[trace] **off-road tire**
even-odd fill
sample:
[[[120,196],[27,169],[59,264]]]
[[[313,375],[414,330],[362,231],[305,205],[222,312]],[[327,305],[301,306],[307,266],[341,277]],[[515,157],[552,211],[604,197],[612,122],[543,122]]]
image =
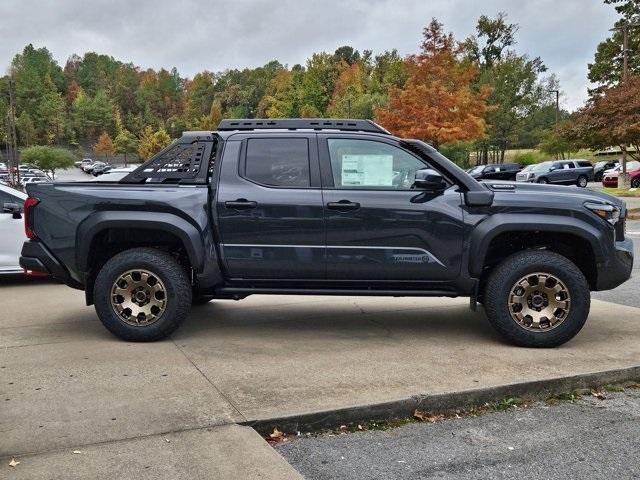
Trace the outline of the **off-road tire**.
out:
[[[551,251],[529,250],[511,255],[504,260],[491,272],[484,290],[484,307],[489,322],[506,340],[518,346],[531,347],[556,347],[570,340],[582,329],[588,316],[590,308],[590,292],[587,280],[578,267],[566,257]],[[571,298],[569,311],[564,320],[552,329],[540,331],[532,331],[525,328],[512,318],[509,307],[509,298],[513,288],[520,278],[536,272],[546,272],[556,277],[566,286]]]
[[[580,175],[577,179],[576,185],[579,187],[584,188],[586,188],[588,184],[588,180],[586,176],[582,175]]]
[[[116,336],[126,341],[147,342],[159,340],[166,337],[176,330],[188,315],[192,304],[192,286],[186,270],[176,259],[166,252],[151,248],[135,248],[118,253],[106,262],[97,275],[94,286],[94,301],[97,314],[104,326]],[[147,325],[134,326],[122,320],[112,305],[112,286],[125,272],[137,269],[142,269],[153,273],[165,286],[166,305],[164,310],[154,322]]]

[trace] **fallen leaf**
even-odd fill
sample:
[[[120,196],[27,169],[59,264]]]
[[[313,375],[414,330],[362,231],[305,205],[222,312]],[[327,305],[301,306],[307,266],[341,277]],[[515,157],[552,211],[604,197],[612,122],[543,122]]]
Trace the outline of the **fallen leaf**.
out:
[[[12,459],[9,463],[9,466],[16,468],[15,467],[21,463],[18,461],[16,461],[16,459],[12,457]]]
[[[607,399],[606,395],[602,392],[592,392],[592,395],[596,398],[600,400],[605,400]]]
[[[342,431],[344,431],[348,429],[349,428],[345,425],[342,425],[338,428]]]
[[[74,449],[73,454],[80,454],[83,452],[79,450],[75,450]]]
[[[274,428],[273,432],[270,434],[270,438],[275,440],[280,438],[283,436],[283,432],[280,431],[276,428]]]
[[[445,415],[431,415],[426,412],[421,411],[416,409],[413,416],[420,421],[425,421],[431,423],[435,423],[439,421],[441,421],[445,419]]]
[[[170,443],[170,440],[167,438],[164,439],[166,443]]]

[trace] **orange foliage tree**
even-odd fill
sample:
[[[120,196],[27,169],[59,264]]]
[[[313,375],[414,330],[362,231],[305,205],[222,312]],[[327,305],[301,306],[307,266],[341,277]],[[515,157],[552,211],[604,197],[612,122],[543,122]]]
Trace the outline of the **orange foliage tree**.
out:
[[[94,147],[94,152],[99,155],[104,153],[105,157],[113,154],[113,143],[111,137],[105,132],[103,132],[98,139],[97,143]]]
[[[445,34],[442,25],[435,18],[423,31],[422,53],[408,57],[406,61],[409,76],[403,88],[393,86],[389,87],[389,104],[387,108],[377,108],[375,112],[377,122],[398,136],[416,138],[432,143],[436,147],[443,143],[458,141],[479,139],[485,135],[486,127],[484,116],[489,108],[486,102],[491,90],[485,86],[478,91],[474,89],[472,83],[478,74],[478,69],[472,64],[460,58],[460,50],[451,33]]]

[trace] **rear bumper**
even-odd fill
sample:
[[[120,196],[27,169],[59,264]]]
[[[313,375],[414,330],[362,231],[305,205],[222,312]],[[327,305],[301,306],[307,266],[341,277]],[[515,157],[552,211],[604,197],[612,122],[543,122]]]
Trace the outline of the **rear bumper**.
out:
[[[633,242],[630,238],[624,240],[615,242],[615,246],[613,254],[609,256],[607,261],[598,265],[597,280],[597,290],[607,290],[612,289],[623,283],[630,278],[633,266],[634,255]]]
[[[34,272],[48,274],[57,279],[74,288],[84,288],[77,281],[73,280],[66,269],[41,242],[34,240],[24,242],[19,263],[22,268]]]

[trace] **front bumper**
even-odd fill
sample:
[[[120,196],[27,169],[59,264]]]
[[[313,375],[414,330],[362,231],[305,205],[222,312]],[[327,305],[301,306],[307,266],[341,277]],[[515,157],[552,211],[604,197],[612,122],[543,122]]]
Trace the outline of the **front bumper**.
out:
[[[633,266],[634,254],[633,241],[629,238],[620,241],[616,241],[613,254],[608,256],[607,260],[598,264],[597,281],[597,290],[608,290],[616,287],[628,280],[631,276]]]
[[[66,269],[42,243],[36,240],[31,240],[24,242],[19,261],[20,266],[26,270],[39,273],[48,274],[70,286],[76,288],[83,288],[80,284],[71,277]]]

